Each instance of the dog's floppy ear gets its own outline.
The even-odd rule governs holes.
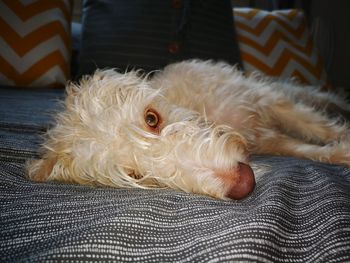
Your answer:
[[[66,85],[66,95],[65,104],[67,105],[72,103],[75,96],[78,94],[80,87],[77,83],[72,82],[68,82]]]

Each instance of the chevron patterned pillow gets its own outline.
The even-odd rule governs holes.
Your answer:
[[[245,70],[249,73],[256,71],[262,72],[267,75],[285,78],[293,78],[301,83],[309,85],[316,85],[328,88],[330,87],[328,79],[323,62],[313,42],[307,27],[306,19],[302,11],[297,9],[287,10],[279,10],[270,12],[257,9],[245,8],[234,8],[235,25],[241,53],[241,57]]]
[[[72,4],[70,0],[2,0],[0,3],[0,84],[18,86],[54,87],[63,86],[69,77],[70,43],[70,24]]]

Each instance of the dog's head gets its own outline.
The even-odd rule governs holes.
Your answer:
[[[97,71],[93,76],[82,79],[79,85],[71,84],[67,87],[67,94],[64,111],[58,114],[56,125],[47,132],[47,138],[43,146],[43,156],[41,160],[32,161],[28,166],[29,176],[39,181],[50,180],[70,181],[85,184],[99,184],[120,187],[171,187],[224,199],[228,198],[239,199],[246,197],[253,189],[255,184],[253,172],[247,164],[247,149],[245,139],[229,127],[210,123],[199,113],[168,102],[165,90],[152,87],[149,81],[135,72],[120,74],[110,70],[106,71]]]

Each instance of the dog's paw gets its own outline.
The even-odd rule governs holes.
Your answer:
[[[48,177],[49,177],[56,162],[55,160],[51,159],[39,159],[35,160],[31,160],[26,163],[26,167],[27,175],[28,178],[34,181],[41,182],[46,181]]]
[[[330,163],[344,165],[350,167],[350,143],[348,142],[341,142],[343,141],[330,145],[326,145],[325,148],[326,156],[328,162]]]

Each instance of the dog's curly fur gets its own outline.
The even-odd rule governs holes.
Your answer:
[[[249,154],[268,154],[294,156],[323,162],[346,165],[350,165],[349,137],[349,127],[347,123],[337,118],[330,118],[325,112],[326,107],[331,107],[346,111],[350,109],[345,100],[335,94],[323,92],[315,88],[299,86],[290,82],[275,81],[257,76],[246,77],[237,69],[226,64],[207,61],[191,60],[170,65],[150,78],[134,71],[123,74],[118,73],[113,70],[96,71],[94,75],[82,79],[79,84],[68,84],[64,111],[57,115],[56,125],[48,131],[42,149],[42,159],[32,161],[28,163],[28,174],[31,179],[38,181],[56,180],[83,184],[146,188],[155,187],[170,187],[223,199],[230,198],[239,199],[248,195],[254,189],[254,176],[249,164]]]

